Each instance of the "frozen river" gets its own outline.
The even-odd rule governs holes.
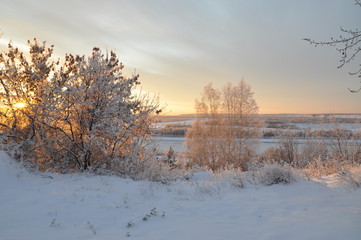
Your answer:
[[[169,137],[163,136],[161,137],[153,137],[153,140],[157,147],[161,152],[165,152],[169,150],[170,147],[172,147],[174,151],[179,153],[181,152],[185,152],[186,150],[184,142],[185,142],[185,138],[183,137]],[[272,147],[276,147],[280,144],[280,139],[276,138],[263,138],[258,140],[257,148],[257,152],[260,153],[264,152],[267,148]],[[295,142],[301,146],[306,143],[309,139],[301,138],[297,138],[299,139],[295,139]],[[327,139],[319,139],[315,141],[324,141]]]
[[[357,132],[361,131],[361,123],[344,123],[332,124],[328,123],[324,124],[318,123],[291,123],[296,127],[295,131],[311,130],[329,130],[336,127],[343,129],[347,129],[351,131]],[[153,136],[153,141],[157,146],[159,150],[163,152],[168,151],[171,146],[175,152],[185,152],[186,150],[184,143],[185,141],[185,137],[179,136]],[[259,138],[258,151],[260,153],[270,147],[274,147],[278,146],[280,139],[274,138],[264,138],[260,139]],[[308,139],[302,138],[295,140],[302,145]],[[183,124],[191,124],[193,120],[188,120],[190,121],[180,122]],[[163,127],[166,123],[161,123],[158,127]],[[275,129],[269,128],[264,129],[273,130]],[[180,123],[178,122],[170,122],[173,123]]]
[[[157,146],[159,150],[164,152],[169,150],[171,146],[175,152],[185,152],[186,150],[184,143],[186,138],[182,137],[173,137],[159,136],[161,137],[156,136],[158,137],[153,137],[153,141]],[[278,139],[259,139],[258,152],[262,152],[269,147],[274,147],[278,145],[279,141]]]

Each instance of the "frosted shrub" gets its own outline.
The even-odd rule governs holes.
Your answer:
[[[135,174],[133,178],[136,180],[146,180],[163,183],[164,184],[168,184],[173,181],[175,181],[179,176],[183,176],[181,170],[176,169],[172,169],[167,166],[162,162],[150,162],[144,170],[139,172],[138,174]]]
[[[343,173],[338,174],[339,179],[343,181],[346,185],[347,187],[354,188],[360,188],[361,186],[361,167],[357,167],[359,168],[353,168],[347,171],[341,172]]]
[[[232,187],[237,188],[244,188],[246,180],[245,173],[238,169],[230,168],[228,168],[217,173],[215,176],[218,181],[223,182],[229,183]]]
[[[214,181],[198,181],[200,182],[195,181],[194,184],[196,185],[195,190],[198,193],[205,195],[213,196],[220,195],[221,191],[221,186],[218,182]]]
[[[90,57],[68,54],[63,61],[54,61],[52,57],[53,46],[49,47],[34,40],[34,43],[28,42],[30,49],[29,58],[25,57],[26,53],[9,44],[7,52],[0,52],[0,121],[0,136],[4,136],[2,143],[9,148],[16,146],[14,158],[28,162],[34,167],[42,171],[55,171],[63,173],[76,171],[99,172],[128,172],[129,168],[140,170],[144,168],[144,161],[149,160],[145,156],[145,145],[150,137],[150,126],[154,115],[160,112],[157,99],[144,95],[134,94],[135,87],[140,84],[137,74],[129,78],[123,76],[123,65],[114,52],[103,54],[99,48],[94,48]],[[113,169],[126,165],[126,169]]]
[[[214,178],[207,182],[212,182],[211,186],[216,186],[220,187],[229,186],[239,189],[246,187],[247,184],[261,184],[267,186],[278,184],[288,184],[297,181],[298,177],[289,166],[284,165],[272,164],[267,164],[263,166],[256,166],[251,170],[243,172],[241,169],[233,168],[228,168],[224,170],[221,170],[214,174]]]
[[[326,160],[322,160],[320,157],[315,160],[311,161],[309,161],[306,167],[306,172],[309,177],[318,177],[325,176],[342,171],[346,165],[346,164],[340,161],[332,159]]]
[[[275,164],[268,164],[263,167],[253,171],[252,176],[253,174],[253,180],[257,183],[264,184],[262,185],[269,186],[275,184],[281,184],[279,183],[288,184],[296,181],[297,179],[296,175],[293,173],[291,168],[287,166],[283,166]]]
[[[145,153],[144,158],[136,159],[132,161],[125,162],[121,162],[122,166],[114,169],[123,169],[123,172],[118,172],[118,175],[131,177],[135,180],[148,180],[156,182],[160,182],[166,184],[167,184],[175,180],[184,176],[183,170],[179,168],[171,167],[166,163],[165,163],[163,158],[157,158],[157,154],[155,150],[148,149]]]

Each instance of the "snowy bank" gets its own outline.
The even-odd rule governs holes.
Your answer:
[[[277,240],[290,239],[337,239],[359,240],[361,235],[361,189],[350,190],[345,188],[329,187],[325,184],[311,181],[299,181],[288,185],[278,184],[270,186],[255,185],[239,188],[216,179],[208,174],[200,174],[188,180],[183,180],[167,185],[145,181],[136,181],[109,176],[88,176],[77,174],[60,175],[56,174],[38,175],[28,174],[1,152],[0,157],[0,238],[6,240],[71,239],[147,239],[151,240],[204,239],[211,240],[238,239],[273,239]]]

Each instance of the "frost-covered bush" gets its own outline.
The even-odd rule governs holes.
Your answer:
[[[148,180],[162,183],[167,184],[175,180],[184,176],[184,171],[180,168],[170,166],[165,162],[163,157],[159,157],[156,149],[148,147],[150,148],[145,149],[143,157],[133,158],[135,159],[129,159],[126,161],[119,161],[116,166],[112,167],[114,168],[113,173],[125,177],[129,177],[135,180]]]
[[[1,143],[8,146],[17,146],[9,150],[17,150],[13,154],[14,158],[31,163],[32,166],[44,171],[48,170],[62,172],[78,171],[99,172],[110,171],[128,173],[129,168],[138,171],[144,169],[144,161],[147,161],[145,146],[150,135],[150,129],[153,113],[159,113],[158,101],[147,96],[134,94],[134,90],[139,83],[138,76],[124,77],[122,73],[123,66],[114,52],[103,54],[98,48],[94,48],[90,57],[68,54],[62,62],[52,60],[53,46],[47,48],[45,42],[41,44],[36,41],[28,43],[30,49],[29,58],[23,52],[9,44],[8,50],[0,53],[0,134],[3,138]]]
[[[318,158],[312,161],[309,161],[305,169],[308,176],[311,177],[317,177],[326,176],[335,173],[343,171],[343,170],[347,165],[347,163],[337,160],[333,159],[329,159],[323,160],[320,158]]]
[[[275,164],[267,164],[263,167],[252,171],[249,180],[253,180],[255,183],[259,183],[263,185],[268,186],[281,183],[284,184],[288,184],[296,181],[297,179],[296,175],[294,173],[291,168],[287,166],[283,166]]]
[[[261,163],[266,163],[287,164],[295,168],[303,169],[307,169],[310,176],[317,176],[326,175],[339,172],[343,170],[344,166],[359,164],[361,163],[361,134],[358,132],[353,132],[347,129],[343,129],[338,125],[336,120],[331,118],[331,120],[326,123],[332,125],[331,129],[315,131],[310,132],[306,131],[301,145],[296,134],[289,130],[287,130],[285,134],[280,134],[280,144],[276,147],[270,147],[260,154],[257,160]]]
[[[354,188],[360,188],[361,186],[361,167],[357,167],[359,168],[353,168],[347,171],[342,172],[339,174],[338,175],[339,179],[343,181],[346,185],[347,187]]]
[[[207,181],[205,182],[195,182],[195,191],[200,194],[205,195],[213,196],[220,195],[221,191],[221,187],[218,182]]]
[[[163,162],[158,160],[159,161],[151,161],[147,160],[145,165],[146,167],[140,171],[139,171],[134,174],[133,174],[132,178],[136,180],[148,180],[165,184],[168,184],[184,176],[184,172],[180,169],[176,168],[171,168]]]
[[[260,184],[263,185],[268,186],[276,184],[287,184],[295,182],[300,178],[293,170],[291,167],[283,165],[273,164],[267,164],[260,167],[256,167],[251,170],[247,171],[242,171],[241,169],[233,168],[229,168],[212,173],[213,172],[202,172],[194,175],[190,180],[193,184],[196,184],[196,190],[201,193],[206,193],[212,195],[216,193],[219,194],[223,188],[241,189],[246,187],[248,185]]]
[[[232,187],[239,189],[240,188],[244,188],[247,180],[246,176],[247,174],[238,169],[233,168],[229,168],[224,170],[223,170],[216,173],[215,177],[217,181],[229,183]]]

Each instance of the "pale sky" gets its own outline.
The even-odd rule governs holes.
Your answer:
[[[349,76],[347,72],[357,70],[356,62],[360,63],[360,56],[354,64],[338,70],[339,56],[337,51],[330,47],[313,47],[301,39],[327,40],[340,34],[340,27],[352,29],[361,28],[361,7],[354,6],[354,0],[127,0],[56,0],[0,0],[0,30],[3,34],[0,44],[3,49],[10,38],[16,44],[25,44],[27,40],[35,37],[42,41],[46,40],[49,45],[54,44],[56,57],[63,57],[67,53],[90,55],[94,45],[104,50],[114,50],[124,64],[127,75],[135,71],[140,74],[143,90],[159,94],[161,102],[165,102],[168,106],[166,110],[167,114],[193,113],[195,99],[199,97],[204,86],[211,81],[218,88],[229,82],[236,83],[243,79],[251,85],[261,113],[361,113],[360,94],[351,94],[346,88],[358,89],[361,79]]]

